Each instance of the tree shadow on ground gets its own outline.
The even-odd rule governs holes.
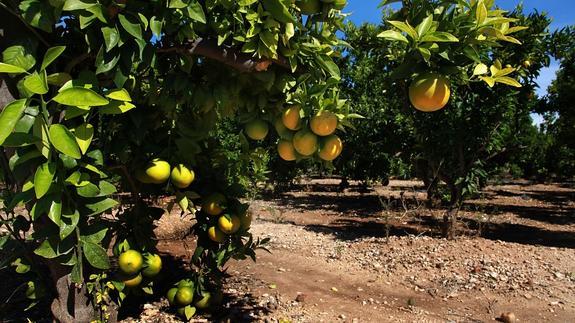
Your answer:
[[[481,227],[481,237],[488,239],[530,245],[537,245],[551,247],[575,248],[575,235],[571,232],[549,230],[520,224],[502,223],[495,223],[485,224],[469,218],[459,219],[458,235],[477,235]],[[327,225],[304,225],[305,230],[333,235],[338,239],[347,241],[369,237],[386,238],[386,225],[380,221],[365,221],[353,219],[338,219]],[[441,237],[442,220],[431,216],[416,216],[408,221],[400,222],[391,222],[389,228],[389,236],[404,236],[411,235],[420,236]]]

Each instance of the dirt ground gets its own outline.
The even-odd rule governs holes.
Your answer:
[[[215,316],[234,322],[488,322],[507,312],[513,312],[519,322],[575,322],[575,190],[572,185],[560,184],[532,185],[524,181],[487,187],[480,199],[469,201],[460,212],[459,238],[449,241],[441,238],[439,226],[444,209],[428,210],[423,204],[424,191],[421,183],[413,181],[391,181],[389,185],[368,189],[352,186],[342,193],[338,189],[339,180],[315,180],[304,183],[284,194],[266,197],[252,202],[251,210],[255,216],[251,232],[258,238],[272,238],[269,247],[271,254],[261,250],[256,264],[250,261],[233,262],[227,270],[231,275],[225,287],[225,311]],[[184,261],[191,256],[195,242],[189,239],[165,239],[159,245],[161,251]],[[161,322],[178,321],[165,311],[165,301],[144,305],[139,320],[127,318],[128,322]],[[160,220],[159,235],[173,236],[175,231],[185,231],[187,219],[168,217]]]

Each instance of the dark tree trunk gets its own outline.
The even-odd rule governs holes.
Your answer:
[[[448,178],[446,182],[450,190],[450,204],[447,212],[443,215],[442,233],[445,238],[450,239],[454,239],[456,235],[456,231],[457,217],[459,209],[461,198],[461,190],[459,186],[449,179]]]

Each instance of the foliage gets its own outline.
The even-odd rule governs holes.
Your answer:
[[[12,21],[4,31],[0,74],[15,99],[5,107],[0,115],[0,143],[9,162],[3,165],[5,214],[13,214],[22,224],[3,220],[2,225],[10,230],[23,229],[1,239],[13,241],[19,234],[20,251],[3,262],[22,263],[35,267],[46,265],[49,269],[43,281],[49,288],[53,314],[60,322],[89,321],[96,317],[113,320],[104,310],[114,312],[113,306],[133,292],[152,293],[153,279],[146,279],[137,288],[128,288],[106,252],[112,247],[116,256],[129,249],[154,251],[153,223],[166,211],[156,206],[167,198],[169,211],[176,205],[185,213],[195,214],[198,221],[192,231],[199,239],[192,263],[197,296],[220,287],[224,266],[229,259],[253,258],[262,241],[254,240],[246,227],[217,244],[207,238],[207,230],[219,219],[200,210],[201,202],[214,193],[224,193],[227,202],[222,205],[226,213],[242,215],[248,207],[238,201],[249,186],[263,179],[266,173],[267,152],[263,146],[256,149],[240,133],[238,142],[227,141],[217,134],[227,130],[221,120],[232,119],[242,124],[258,117],[272,122],[287,104],[303,104],[303,114],[310,116],[330,102],[344,126],[350,107],[338,97],[339,70],[332,59],[339,54],[333,48],[340,43],[335,34],[342,27],[341,2],[322,4],[317,12],[302,14],[299,3],[281,0],[207,0],[133,1],[87,0],[27,1],[0,2],[1,15]],[[153,185],[146,176],[152,160],[185,165],[195,172],[197,179],[187,189],[179,189],[169,182]],[[77,296],[71,313],[67,301],[73,291]],[[88,303],[101,310],[96,315]]]

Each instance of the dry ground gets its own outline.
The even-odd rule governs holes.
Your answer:
[[[452,242],[439,237],[439,223],[444,210],[428,210],[420,203],[424,195],[420,182],[410,181],[392,181],[389,186],[366,190],[353,186],[344,193],[338,192],[338,180],[314,180],[303,184],[286,193],[253,201],[251,209],[255,216],[252,232],[257,237],[269,237],[271,254],[260,250],[257,264],[248,261],[232,263],[229,269],[231,276],[226,286],[226,310],[214,314],[213,320],[287,322],[491,322],[503,312],[513,312],[520,322],[575,322],[575,190],[567,184],[532,185],[523,182],[487,187],[480,199],[468,202],[461,212],[460,237]],[[193,250],[194,242],[189,239],[166,239],[158,245],[164,253],[185,261]],[[143,322],[165,322],[176,319],[164,311],[165,301],[146,305],[139,320]],[[159,234],[173,237],[175,232],[185,232],[186,221],[169,216],[160,221]]]

